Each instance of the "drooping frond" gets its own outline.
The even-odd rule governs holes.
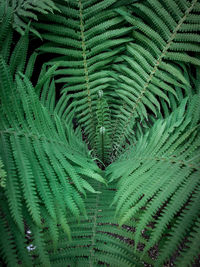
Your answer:
[[[78,218],[81,212],[86,216],[84,203],[81,194],[85,195],[87,191],[96,192],[90,184],[87,178],[95,179],[101,182],[105,182],[99,173],[98,168],[93,162],[88,155],[84,154],[69,146],[67,134],[68,129],[64,126],[56,113],[52,116],[39,100],[29,80],[23,75],[17,75],[13,83],[10,68],[1,57],[0,62],[1,76],[1,81],[0,100],[2,104],[1,109],[1,113],[0,136],[1,156],[7,173],[6,186],[6,195],[9,205],[9,210],[13,219],[22,234],[24,231],[24,223],[26,219],[24,212],[26,208],[32,222],[33,227],[40,227],[35,231],[39,233],[41,227],[42,230],[42,209],[43,207],[48,215],[48,221],[52,221],[56,224],[61,224],[62,228],[69,238],[71,235],[67,217],[71,214]],[[8,93],[11,97],[6,97]],[[90,171],[86,171],[89,167]]]
[[[152,247],[159,241],[161,241],[166,230],[169,224],[172,228],[168,231],[170,235],[167,239],[166,244],[160,254],[158,260],[158,267],[165,260],[170,257],[186,235],[188,230],[200,214],[199,203],[200,196],[199,177],[200,173],[199,158],[200,152],[199,125],[193,125],[193,120],[191,116],[191,112],[196,96],[196,94],[190,104],[188,104],[186,115],[185,110],[186,100],[182,101],[180,107],[176,110],[165,120],[159,119],[155,124],[146,134],[141,137],[136,145],[131,147],[121,159],[110,166],[107,171],[111,173],[111,180],[120,179],[118,183],[118,190],[113,201],[117,204],[116,213],[119,218],[120,224],[122,224],[134,217],[139,211],[141,213],[136,230],[135,241],[137,245],[140,240],[142,230],[146,228],[150,222],[154,221],[154,227],[151,232],[149,241],[144,251],[146,251]],[[188,261],[193,261],[192,256]]]

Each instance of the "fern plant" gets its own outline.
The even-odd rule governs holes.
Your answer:
[[[8,22],[12,17],[12,27],[21,34],[23,35],[29,20],[38,20],[37,13],[41,13],[45,14],[52,13],[56,10],[59,11],[59,9],[57,8],[52,0],[37,0],[31,1],[32,0],[27,1],[21,0],[14,1],[16,0],[1,0],[0,3],[1,14],[8,14],[8,16],[5,16],[5,22],[3,23],[8,23]],[[38,31],[37,31],[32,27],[31,26],[31,31],[39,37],[41,37]],[[10,14],[12,13],[13,15]]]
[[[196,0],[148,0],[144,1],[130,0],[77,0],[9,1],[0,1],[0,184],[0,251],[2,258],[2,265],[15,266],[165,266],[171,262],[177,266],[191,266],[198,259],[200,251],[200,116],[200,62],[199,58],[200,2]],[[19,33],[12,33],[15,28]]]

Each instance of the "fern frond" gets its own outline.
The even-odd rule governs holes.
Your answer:
[[[25,72],[26,77],[30,79],[33,73],[35,62],[37,58],[38,55],[35,51],[30,57],[27,63],[27,64]]]
[[[53,244],[49,237],[50,228],[45,230],[44,235],[50,255],[51,264],[54,266],[61,266],[66,262],[73,266],[99,266],[103,263],[113,266],[137,266],[143,266],[139,259],[141,253],[138,249],[137,253],[133,253],[133,234],[132,230],[135,223],[131,222],[127,223],[123,228],[119,228],[114,217],[115,208],[109,208],[107,204],[113,197],[114,191],[110,190],[116,185],[113,185],[108,188],[104,188],[99,184],[93,185],[96,190],[101,190],[103,194],[95,195],[90,193],[87,197],[86,202],[86,207],[89,212],[87,220],[81,216],[81,221],[77,225],[73,217],[69,218],[69,222],[71,226],[72,236],[72,240],[70,243],[66,242],[65,235],[61,234],[58,245],[56,250],[53,249]],[[149,263],[152,261],[147,257],[144,261]],[[145,243],[147,241],[143,240],[141,241]]]
[[[187,245],[190,246],[182,252],[181,255],[181,259],[178,259],[177,264],[180,266],[187,266],[191,264],[190,258],[191,259],[195,258],[198,254],[199,250],[200,230],[200,224],[199,219],[198,219],[195,224],[192,230],[192,233],[190,237],[189,238],[189,242],[191,242]]]
[[[68,116],[74,107],[75,100],[76,102],[76,117],[79,123],[84,126],[85,133],[88,137],[89,142],[93,145],[96,132],[96,126],[97,120],[95,103],[98,90],[104,90],[108,85],[109,81],[114,79],[107,79],[109,73],[104,72],[103,69],[107,69],[121,49],[117,49],[111,52],[112,49],[127,42],[131,38],[122,38],[131,31],[132,27],[119,27],[123,20],[117,13],[108,9],[116,0],[110,1],[106,0],[98,2],[90,3],[89,7],[84,1],[68,1],[68,4],[60,2],[56,5],[61,10],[61,14],[54,16],[54,25],[49,26],[49,15],[42,17],[44,23],[34,23],[35,27],[44,31],[42,38],[49,41],[40,47],[39,51],[59,54],[62,57],[57,60],[59,64],[59,69],[55,71],[55,81],[66,85],[62,92],[67,94],[68,99],[74,99],[74,103],[70,101],[65,100],[65,116]],[[91,14],[96,13],[95,19]],[[103,16],[97,12],[104,12]],[[71,19],[65,19],[69,17]],[[87,112],[87,118],[85,115]]]
[[[180,239],[184,237],[183,229],[187,229],[191,226],[192,220],[196,220],[199,215],[199,209],[193,209],[189,205],[184,207],[194,194],[194,204],[199,198],[199,132],[196,126],[194,127],[188,114],[184,116],[186,102],[183,101],[180,107],[176,110],[166,119],[157,121],[151,130],[150,130],[138,140],[137,144],[130,150],[126,152],[126,159],[111,165],[107,171],[112,173],[111,180],[119,178],[118,189],[113,202],[117,203],[116,212],[119,217],[120,224],[124,223],[135,216],[144,206],[145,208],[140,217],[136,230],[135,241],[137,246],[140,239],[142,230],[146,228],[161,208],[162,211],[155,222],[155,227],[146,246],[144,252],[152,247],[163,238],[163,235],[168,225],[172,223],[175,218],[177,213],[181,213],[181,216],[189,216],[191,220],[187,222],[183,228],[182,224],[177,225],[176,232],[170,231],[171,236],[170,240],[174,243],[174,250],[178,246]],[[172,251],[170,246],[163,251],[164,255],[169,256]],[[192,210],[194,210],[196,215],[191,218]],[[163,258],[161,253],[159,257]],[[190,261],[194,260],[190,257]],[[180,134],[184,131],[184,134]]]
[[[175,222],[172,226],[172,233],[171,235],[166,241],[160,252],[160,256],[157,260],[156,265],[158,266],[169,258],[169,256],[173,254],[175,250],[185,237],[188,233],[188,225],[192,225],[199,212],[198,204],[199,200],[198,196],[198,192],[190,199],[189,208],[190,212],[185,213],[177,220]],[[196,254],[196,246],[191,245],[187,244],[190,248],[190,249],[194,254],[195,257],[198,253],[198,251]],[[188,265],[191,261],[192,258],[193,260],[193,255],[192,257],[188,257],[186,265]]]
[[[11,214],[14,220],[19,228],[21,232],[23,232],[24,226],[23,222],[22,209],[22,194],[19,181],[15,170],[16,166],[14,162],[13,154],[12,153],[11,148],[9,148],[8,143],[10,142],[9,138],[1,133],[1,150],[3,162],[5,162],[6,167],[7,171],[6,191],[10,210],[11,210]]]
[[[127,44],[127,52],[123,59],[124,63],[119,66],[115,67],[118,80],[117,87],[122,87],[122,90],[117,90],[119,97],[123,100],[123,104],[114,117],[115,122],[114,131],[115,132],[113,146],[117,144],[116,155],[119,152],[129,134],[137,120],[141,120],[148,119],[147,113],[149,109],[157,116],[160,111],[160,107],[159,103],[153,100],[153,96],[164,99],[170,105],[170,99],[167,94],[170,92],[177,96],[174,84],[185,90],[189,83],[185,78],[181,69],[178,63],[174,64],[173,61],[179,61],[188,62],[199,65],[198,59],[186,53],[196,51],[194,44],[198,44],[199,39],[197,34],[193,33],[197,25],[188,21],[187,18],[191,15],[195,13],[195,7],[199,4],[197,0],[192,1],[190,4],[185,0],[181,5],[179,1],[173,1],[173,7],[168,3],[164,4],[159,1],[150,0],[146,2],[136,3],[130,10],[118,10],[119,13],[132,25],[137,29],[133,31],[134,43]],[[188,44],[185,50],[182,44]],[[116,126],[120,123],[120,129]],[[153,30],[151,25],[155,25]],[[126,93],[128,97],[123,97]],[[185,28],[185,25],[191,26]]]
[[[1,159],[0,160],[0,186],[4,188],[6,185],[6,172],[5,172],[3,163]]]
[[[19,71],[22,72],[24,71],[26,61],[28,46],[29,41],[28,34],[28,28],[24,35],[20,38],[14,49],[10,58],[10,63],[9,61],[10,66],[10,70],[12,75],[13,75]]]
[[[13,28],[21,34],[23,35],[26,29],[27,23],[27,21],[34,20],[38,20],[38,14],[40,13],[45,14],[52,13],[55,11],[59,11],[53,0],[38,0],[34,1],[28,0],[24,0],[22,1],[18,0],[16,1],[7,1],[12,7],[14,10],[14,15]],[[36,35],[40,37],[40,35],[38,31],[37,31],[32,27],[30,27],[30,31],[34,33]]]
[[[86,191],[91,191],[97,193],[87,180],[88,178],[97,179],[101,182],[105,180],[99,175],[95,174],[95,172],[99,173],[98,168],[89,157],[85,159],[85,155],[71,150],[68,141],[67,132],[70,128],[67,129],[55,112],[52,117],[53,107],[50,113],[46,107],[42,105],[32,85],[25,75],[16,75],[16,79],[13,83],[9,67],[1,57],[1,63],[0,65],[2,73],[0,97],[2,105],[1,110],[2,115],[1,120],[1,155],[7,174],[7,180],[5,193],[9,204],[9,210],[21,233],[23,233],[25,217],[23,210],[26,207],[30,222],[34,230],[36,246],[41,246],[41,252],[40,256],[43,264],[47,265],[48,261],[48,255],[43,244],[44,240],[41,234],[43,217],[41,210],[41,205],[46,211],[48,215],[47,226],[49,221],[59,224],[65,233],[71,238],[70,228],[68,224],[68,214],[78,217],[82,214],[86,215],[84,203],[80,194],[86,194]],[[7,97],[4,90],[5,86],[10,94],[10,97]],[[83,170],[90,166],[93,171],[89,172]],[[84,178],[80,176],[84,172]],[[54,244],[58,243],[55,239]],[[11,107],[8,113],[8,107]]]
[[[169,261],[180,267],[192,265],[199,253],[200,179],[200,131],[200,59],[199,55],[200,5],[199,0],[148,0],[144,1],[126,0],[0,0],[0,186],[0,252],[1,256],[0,265],[15,266],[112,266],[163,266]],[[12,28],[21,33],[20,37]]]
[[[16,249],[14,235],[13,229],[8,225],[9,220],[11,225],[12,224],[14,224],[9,214],[6,210],[6,203],[5,198],[3,199],[1,195],[1,206],[0,215],[1,220],[0,221],[0,231],[1,235],[0,244],[0,251],[1,255],[9,267],[17,264],[19,261],[19,260]],[[5,201],[3,202],[2,200],[4,200]]]
[[[0,52],[4,57],[6,60],[9,53],[10,45],[12,37],[12,28],[11,30],[12,24],[13,15],[12,13],[13,9],[8,7],[7,12],[4,12],[5,10],[3,6],[3,3],[0,3],[0,8],[2,9],[2,13],[0,16]]]

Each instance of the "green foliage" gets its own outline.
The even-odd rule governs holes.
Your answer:
[[[66,127],[56,113],[51,114],[40,101],[32,85],[28,79],[19,72],[16,76],[14,82],[11,73],[16,57],[11,57],[11,62],[9,67],[1,56],[0,58],[1,80],[1,110],[2,118],[0,126],[1,132],[1,156],[7,171],[6,190],[5,194],[9,205],[9,211],[13,220],[21,234],[24,233],[25,222],[32,228],[37,244],[44,246],[40,230],[44,228],[43,223],[43,212],[47,212],[45,224],[60,224],[64,232],[71,238],[70,229],[68,223],[68,215],[73,214],[77,219],[82,212],[86,217],[85,207],[81,195],[86,195],[86,190],[97,193],[93,188],[88,181],[88,177],[103,182],[105,181],[101,176],[97,167],[89,156],[86,151],[82,152],[77,146],[76,150],[69,146],[68,133],[70,125]],[[46,267],[48,256],[48,255],[44,247],[41,258]],[[26,222],[27,215],[31,223]],[[43,254],[47,256],[46,261],[43,257]],[[84,172],[84,178],[79,176]],[[91,172],[86,172],[88,167]]]
[[[39,1],[20,0],[16,1],[0,0],[0,236],[0,252],[2,263],[8,266],[140,266],[164,266],[172,261],[175,266],[191,266],[199,255],[200,247],[200,109],[200,59],[199,55],[200,5],[199,0],[148,0],[144,1],[128,0],[45,0]],[[156,256],[151,254],[156,249]]]
[[[4,0],[0,0],[0,5],[1,13],[5,12],[5,17],[7,17],[7,19],[6,24],[11,15],[9,14],[13,13],[12,21],[12,25],[14,29],[23,35],[27,26],[27,22],[30,20],[38,20],[38,14],[40,13],[44,14],[53,13],[56,9],[56,11],[60,11],[59,10],[56,6],[52,0]],[[35,34],[40,37],[41,37],[38,31],[31,27],[30,30]]]
[[[152,247],[160,240],[168,225],[172,226],[168,232],[169,236],[167,240],[163,245],[161,259],[158,259],[158,267],[168,257],[172,255],[177,246],[189,229],[198,218],[200,212],[199,205],[200,188],[199,187],[199,160],[200,150],[199,127],[193,127],[192,123],[191,112],[189,105],[186,115],[184,115],[186,102],[184,99],[179,108],[172,113],[167,119],[158,120],[147,134],[143,135],[138,141],[137,145],[134,146],[123,155],[124,159],[119,159],[109,167],[107,171],[111,173],[111,180],[120,179],[117,187],[118,189],[113,202],[117,204],[116,213],[120,220],[120,225],[132,218],[143,207],[145,207],[138,222],[135,239],[137,245],[141,237],[141,231],[147,227],[149,223],[153,221],[155,225],[147,245],[144,251],[146,251]],[[155,220],[155,215],[159,213],[159,214]],[[179,214],[178,218],[175,217]]]
[[[12,21],[13,17],[12,12],[12,8],[7,8],[7,12],[4,12],[4,9],[0,7],[0,11],[1,9],[0,16],[0,53],[5,57],[3,58],[7,61],[10,54],[10,48],[12,40],[13,35],[12,28]]]
[[[149,114],[155,114],[157,117],[161,108],[160,102],[162,98],[170,107],[172,105],[170,97],[171,94],[178,98],[177,93],[178,88],[186,89],[189,85],[181,66],[179,65],[181,61],[188,62],[199,65],[200,61],[185,52],[199,52],[199,36],[196,32],[199,25],[199,21],[194,24],[190,21],[190,17],[195,15],[195,8],[198,4],[197,0],[189,2],[183,1],[181,4],[180,1],[167,1],[163,5],[160,1],[148,0],[149,1],[134,4],[129,9],[117,10],[129,23],[135,27],[133,33],[134,41],[127,44],[127,52],[121,56],[122,64],[114,66],[117,72],[115,76],[118,80],[117,87],[117,92],[123,102],[122,107],[115,116],[115,129],[113,139],[113,148],[117,143],[117,155],[127,138],[130,138],[130,132],[137,120],[145,121],[149,119]]]
[[[88,1],[69,1],[66,3],[63,1],[55,1],[56,5],[62,12],[53,16],[49,15],[40,17],[39,23],[34,23],[34,27],[41,32],[42,38],[47,41],[37,50],[41,53],[51,53],[55,54],[54,59],[47,64],[55,65],[55,61],[59,64],[59,68],[55,71],[56,83],[64,83],[64,87],[61,93],[66,94],[65,101],[65,116],[68,116],[75,107],[76,116],[79,123],[83,128],[88,140],[92,146],[95,146],[94,142],[96,134],[96,124],[98,123],[96,113],[96,106],[97,94],[99,90],[109,89],[110,84],[113,80],[109,70],[110,65],[121,51],[124,50],[124,44],[133,39],[129,37],[132,27],[126,27],[123,18],[111,9],[109,7],[116,2],[116,0],[108,1],[92,1],[90,5]],[[104,93],[109,95],[109,91]]]
[[[1,187],[5,187],[6,183],[6,173],[4,169],[4,166],[1,159],[0,161],[0,185]]]

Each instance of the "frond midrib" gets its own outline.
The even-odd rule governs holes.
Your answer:
[[[92,102],[90,89],[89,72],[88,73],[87,57],[86,52],[87,50],[85,41],[84,28],[83,13],[83,9],[82,2],[83,1],[79,0],[78,4],[79,6],[80,25],[81,37],[82,49],[83,63],[84,67],[85,83],[87,94],[87,100],[89,108],[91,120],[92,120],[93,129],[95,132],[95,124],[94,117],[92,109],[92,105],[91,102]]]

